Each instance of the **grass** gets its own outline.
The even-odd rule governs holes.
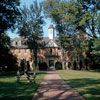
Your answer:
[[[79,94],[83,96],[86,100],[100,100],[100,72],[94,71],[79,71],[69,70],[67,71],[57,71],[58,73],[62,78],[63,79],[64,79],[66,83],[67,83],[78,92],[79,92]]]
[[[16,83],[16,73],[14,72],[9,72],[11,73],[6,72],[0,73],[0,100],[32,100],[32,98],[34,94],[38,88],[40,84],[43,79],[46,72],[42,72],[44,71],[40,72],[37,72],[36,84],[32,83],[34,82],[30,83],[29,83],[27,79],[22,77],[21,79],[21,83],[19,84],[20,83]],[[32,76],[31,75],[31,80],[33,80]],[[32,74],[31,72],[30,74]]]

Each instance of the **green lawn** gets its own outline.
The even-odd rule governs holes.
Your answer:
[[[34,82],[31,83],[30,84],[26,78],[21,78],[21,83],[19,84],[20,83],[16,83],[16,73],[12,72],[14,73],[3,72],[5,73],[0,73],[0,100],[32,100],[32,98],[34,94],[39,86],[42,80],[43,79],[46,72],[42,72],[44,71],[40,72],[37,72],[36,84],[32,83]],[[32,76],[31,77],[31,80],[33,80]],[[30,72],[31,76],[32,74],[32,72],[31,74]]]
[[[79,71],[67,70],[65,71],[57,71],[62,78],[63,79],[64,79],[66,83],[67,83],[73,88],[77,91],[87,100],[100,100],[100,72],[94,72],[96,71],[91,72],[87,71]]]

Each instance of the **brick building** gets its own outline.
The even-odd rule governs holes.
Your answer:
[[[55,38],[54,29],[53,25],[50,25],[49,29],[48,27],[48,37],[43,37],[43,40],[40,42],[45,43],[45,47],[44,48],[40,48],[38,51],[38,64],[40,65],[45,62],[47,64],[48,68],[54,68],[55,70],[55,65],[58,61],[59,62],[61,63],[62,59],[62,53],[59,41],[57,38],[56,36]],[[27,38],[21,37],[17,38],[14,38],[11,42],[12,48],[13,46],[12,50],[13,54],[18,58],[18,61],[20,61],[24,59],[26,59],[26,61],[28,61],[30,65],[31,70],[32,69],[32,65],[34,61],[34,59],[33,50],[28,47],[27,42]]]

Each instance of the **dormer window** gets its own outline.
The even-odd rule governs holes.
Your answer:
[[[18,45],[21,46],[21,41],[20,42],[19,40]]]
[[[15,44],[16,45],[18,45],[17,41]]]
[[[24,45],[27,45],[27,41],[26,42],[25,40]]]

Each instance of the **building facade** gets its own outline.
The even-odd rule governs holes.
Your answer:
[[[44,48],[40,48],[38,51],[38,63],[39,67],[43,67],[41,65],[42,63],[46,63],[49,70],[49,68],[51,68],[55,69],[55,64],[58,62],[62,63],[62,52],[59,41],[57,37],[55,37],[54,30],[54,29],[53,25],[49,25],[51,26],[48,28],[48,37],[43,37],[43,40],[41,42],[45,44],[45,47]],[[24,59],[29,62],[31,70],[32,69],[33,69],[32,65],[34,61],[34,57],[33,50],[28,47],[27,42],[28,39],[23,37],[18,37],[20,38],[16,38],[11,41],[11,44],[13,48],[12,49],[12,53],[18,58],[18,62],[19,62]]]

